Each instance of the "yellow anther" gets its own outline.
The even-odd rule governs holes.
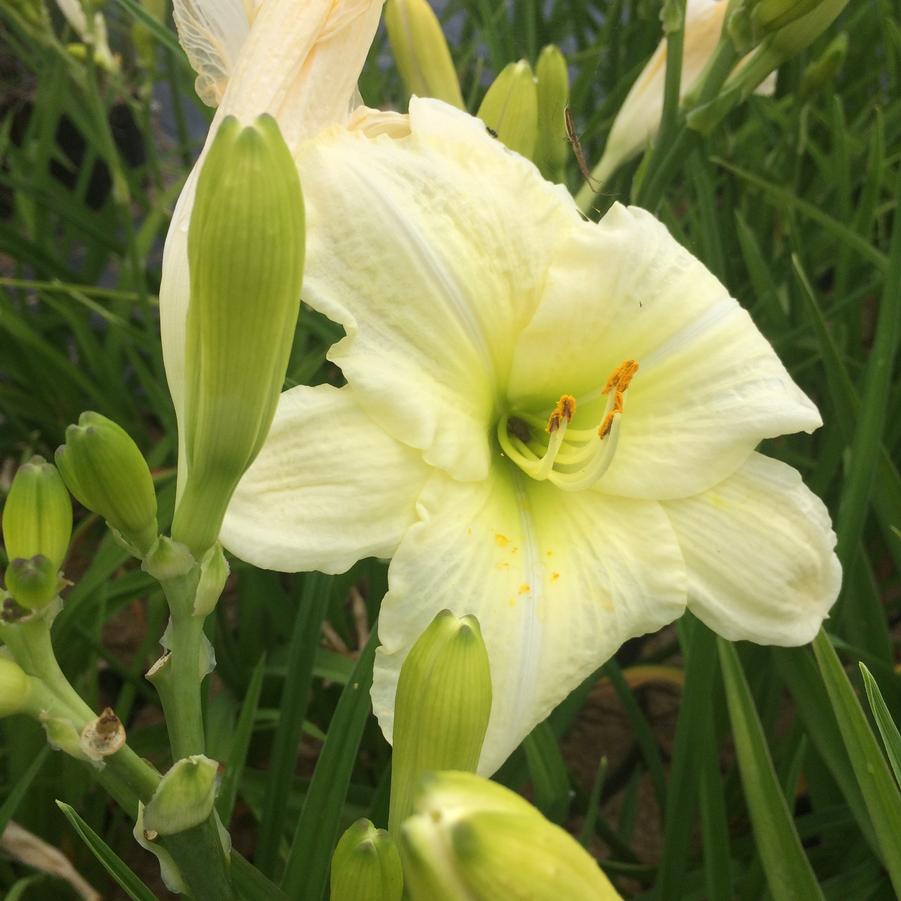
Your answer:
[[[557,431],[562,423],[564,422],[568,425],[571,421],[575,412],[576,406],[576,401],[574,397],[570,395],[562,395],[558,401],[548,420],[546,427],[546,432],[553,433]]]
[[[613,387],[619,392],[625,392],[634,376],[639,368],[638,362],[634,360],[626,360],[615,369],[608,379],[603,391],[606,395]]]
[[[612,427],[615,415],[618,412],[622,412],[621,408],[619,411],[614,409],[606,415],[601,425],[598,430],[598,437],[603,440],[609,433]]]

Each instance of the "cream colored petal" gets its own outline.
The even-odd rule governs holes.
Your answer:
[[[250,31],[250,19],[243,0],[173,0],[173,16],[178,32],[180,42],[197,76],[195,88],[198,95],[208,106],[217,106],[221,100],[241,48]]]
[[[662,39],[652,56],[634,83],[615,118],[605,146],[603,166],[599,166],[593,175],[603,182],[617,167],[640,151],[657,132],[662,111],[666,61],[666,40]],[[687,4],[680,90],[681,97],[692,87],[717,45],[722,27],[728,0],[692,0]]]
[[[804,485],[798,472],[785,464],[755,453],[734,475],[699,496],[663,504],[674,526],[687,564],[689,579],[689,608],[712,629],[729,640],[749,640],[763,644],[790,646],[805,644],[814,638],[840,590],[841,568],[834,551],[836,538],[825,505]]]
[[[266,445],[237,487],[220,536],[223,545],[239,557],[265,569],[289,572],[315,570],[331,573],[343,572],[358,560],[368,556],[391,556],[407,528],[415,521],[414,503],[429,473],[418,454],[390,438],[365,415],[349,388],[300,386],[283,394]]]
[[[536,724],[629,638],[655,630],[679,616],[685,607],[686,579],[681,554],[666,516],[658,504],[602,496],[589,492],[565,494],[548,484],[526,479],[506,461],[498,461],[487,481],[460,484],[437,472],[428,483],[417,504],[418,521],[405,535],[389,568],[389,590],[381,609],[373,694],[373,708],[389,740],[393,724],[393,703],[400,666],[410,647],[439,611],[447,608],[457,615],[473,614],[478,618],[489,656],[493,687],[492,712],[479,769],[484,775],[494,772]]]
[[[377,26],[383,0],[266,0],[253,15],[253,26],[241,42],[237,56],[222,73],[229,78],[203,150],[184,187],[175,210],[165,244],[160,299],[160,312],[164,362],[177,417],[181,425],[183,400],[185,325],[189,298],[189,273],[187,255],[187,236],[198,172],[222,117],[233,114],[247,124],[264,112],[274,115],[289,146],[294,146],[329,123],[345,121],[350,114],[350,104],[357,99],[356,83]],[[203,17],[204,28],[229,31],[225,23],[238,18],[237,8],[205,0],[193,0],[190,8]],[[184,455],[180,453],[179,492],[184,484]],[[237,45],[236,29],[232,29],[231,45]],[[211,80],[215,70],[207,67]]]
[[[678,244],[659,221],[643,210],[615,205],[599,224],[584,223],[558,255],[549,274],[542,305],[518,342],[511,378],[512,408],[552,403],[564,392],[577,398],[576,425],[588,427],[600,420],[600,391],[612,370],[626,359],[635,359],[640,367],[625,395],[616,456],[598,486],[603,492],[656,499],[692,496],[732,474],[762,439],[799,431],[813,431],[822,423],[816,408],[797,386],[748,315],[704,265]]]
[[[481,478],[488,472],[490,422],[503,391],[514,338],[535,310],[553,249],[581,221],[566,190],[546,184],[532,164],[510,152],[488,134],[481,122],[438,101],[415,99],[411,103],[407,136],[393,139],[382,133],[370,138],[366,129],[335,129],[303,145],[298,155],[307,211],[308,247],[304,300],[344,326],[347,336],[330,352],[372,416],[396,438],[423,450],[426,460],[463,478]]]

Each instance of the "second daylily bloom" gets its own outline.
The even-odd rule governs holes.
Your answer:
[[[820,426],[818,411],[794,382],[749,317],[717,279],[646,212],[616,205],[599,224],[584,222],[567,191],[543,181],[536,168],[489,136],[481,122],[437,101],[415,100],[400,138],[336,126],[296,149],[309,218],[304,300],[346,328],[346,336],[329,353],[348,381],[344,388],[299,386],[283,395],[268,441],[238,489],[223,528],[222,543],[246,560],[273,570],[341,572],[363,556],[390,556],[389,591],[382,604],[373,698],[375,712],[390,739],[398,673],[408,650],[440,610],[478,617],[490,661],[494,701],[479,769],[492,773],[536,723],[628,639],[668,624],[688,608],[726,638],[792,646],[810,641],[837,595],[840,575],[828,513],[791,467],[754,452],[760,440]]]

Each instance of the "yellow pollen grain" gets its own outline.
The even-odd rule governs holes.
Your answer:
[[[639,368],[638,362],[634,360],[627,360],[616,367],[608,379],[603,390],[604,395],[609,393],[611,389],[616,388],[618,392],[624,392],[628,388],[631,381]]]
[[[614,410],[607,414],[603,422],[598,430],[598,437],[603,440],[609,433],[611,429],[616,411]]]
[[[570,395],[562,395],[558,401],[548,420],[546,431],[551,434],[556,431],[564,421],[568,424],[572,419],[574,415],[576,407],[576,401],[574,397]]]
[[[524,583],[520,585],[518,590],[518,594],[521,595],[527,594],[530,590],[530,584]]]
[[[496,533],[495,538],[495,543],[500,547],[506,547],[509,543],[509,538],[501,533]]]
[[[558,572],[553,572],[551,575],[551,581],[554,582],[558,581],[560,577],[560,573]]]

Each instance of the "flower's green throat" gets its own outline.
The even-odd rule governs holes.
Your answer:
[[[626,360],[615,369],[608,379],[602,392],[608,399],[600,422],[596,428],[582,429],[569,428],[576,410],[576,399],[570,395],[561,396],[546,422],[532,414],[514,412],[503,415],[498,421],[497,436],[504,453],[525,473],[535,480],[547,480],[564,490],[577,491],[590,487],[599,481],[612,463],[618,442],[619,421],[624,411],[624,395],[639,367],[635,360]]]

